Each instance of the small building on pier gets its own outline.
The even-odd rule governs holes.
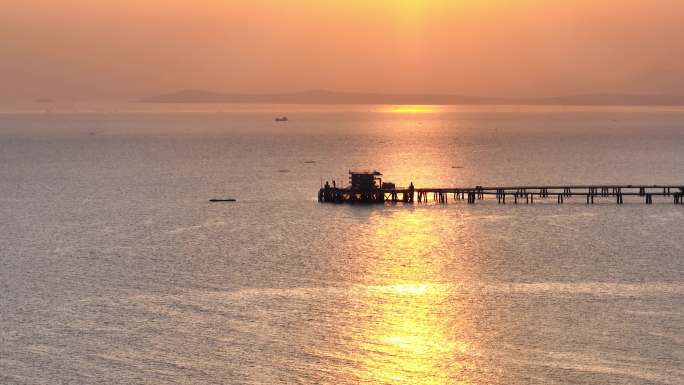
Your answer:
[[[377,171],[353,171],[349,170],[350,178],[351,191],[364,192],[368,192],[378,190],[382,187],[382,174]]]
[[[375,170],[371,171],[355,171],[349,170],[350,186],[343,188],[339,187],[334,184],[331,187],[328,182],[319,191],[318,199],[322,202],[328,202],[341,203],[345,202],[354,203],[383,203],[386,201],[396,202],[400,200],[399,196],[401,195],[401,200],[407,203],[413,203],[414,189],[412,184],[407,188],[397,188],[395,184],[390,182],[383,182],[381,173]]]

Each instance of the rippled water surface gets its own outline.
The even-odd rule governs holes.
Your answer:
[[[684,382],[684,209],[664,199],[649,207],[635,198],[618,207],[609,199],[588,207],[578,198],[560,206],[553,199],[533,205],[497,205],[495,200],[470,206],[461,203],[371,206],[333,206],[315,202],[321,180],[345,180],[349,168],[377,168],[400,186],[412,181],[417,187],[563,183],[684,183],[684,109],[481,108],[271,107],[186,112],[77,112],[0,114],[0,384],[680,384]],[[237,203],[209,204],[208,198],[237,197]],[[273,117],[287,112],[287,124],[273,123]]]

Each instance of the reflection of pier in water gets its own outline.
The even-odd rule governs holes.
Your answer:
[[[441,203],[448,203],[450,197],[456,201],[467,201],[470,205],[490,197],[495,198],[499,204],[514,203],[534,204],[535,199],[554,198],[558,204],[563,204],[568,198],[581,197],[588,204],[593,204],[597,198],[611,198],[618,204],[624,204],[624,197],[641,197],[646,204],[652,204],[654,196],[671,198],[674,204],[684,204],[684,184],[678,185],[620,185],[616,184],[602,185],[572,185],[488,186],[441,188],[415,188],[412,183],[407,187],[397,187],[392,183],[383,182],[379,171],[350,171],[350,185],[343,188],[328,183],[319,190],[318,198],[319,202],[332,203],[374,203],[397,202],[412,203],[416,202],[425,203],[431,200]]]

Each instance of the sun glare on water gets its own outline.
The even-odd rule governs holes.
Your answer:
[[[441,111],[442,107],[438,106],[430,105],[400,105],[396,106],[392,106],[382,111],[385,112],[400,114],[412,114],[431,113],[435,113]]]
[[[399,212],[390,217],[379,215],[373,218],[375,231],[367,238],[368,243],[384,245],[382,249],[368,262],[366,279],[374,283],[358,293],[357,298],[365,305],[357,308],[359,323],[347,331],[349,340],[354,341],[361,353],[350,358],[358,363],[358,384],[398,384],[423,385],[454,384],[465,385],[471,383],[463,371],[466,365],[472,369],[476,364],[470,360],[476,349],[464,336],[469,327],[467,319],[461,319],[450,305],[455,287],[441,279],[441,261],[436,256],[440,241],[433,233],[434,222],[432,218],[419,212]]]

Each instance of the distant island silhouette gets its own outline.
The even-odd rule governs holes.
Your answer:
[[[184,90],[176,92],[143,98],[135,101],[141,103],[213,103],[278,104],[398,104],[421,105],[579,105],[616,106],[623,105],[632,106],[647,105],[670,106],[684,106],[684,95],[676,95],[654,94],[650,95],[622,94],[594,94],[563,96],[543,98],[508,98],[429,94],[395,94],[373,93],[340,92],[325,90],[314,90],[290,93],[254,94],[224,93],[201,90]]]

